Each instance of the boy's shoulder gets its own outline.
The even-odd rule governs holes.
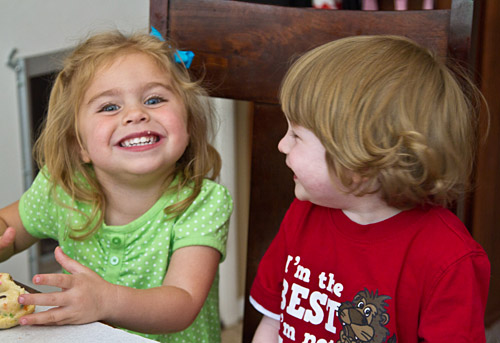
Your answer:
[[[418,257],[423,265],[433,266],[437,267],[436,273],[439,273],[459,261],[468,258],[486,260],[488,259],[486,253],[479,243],[475,241],[471,234],[457,216],[449,210],[441,207],[432,207],[422,211],[422,217],[416,228],[416,233],[409,248],[412,255]]]
[[[461,220],[454,213],[447,209],[440,207],[432,207],[427,210],[424,225],[427,233],[432,235],[435,240],[443,239],[442,244],[447,244],[447,242],[454,242],[455,244],[462,245],[464,249],[482,249],[478,243],[473,238],[471,234]]]
[[[373,229],[379,230],[383,227],[384,234],[403,240],[413,240],[413,245],[424,247],[428,250],[431,255],[435,252],[439,255],[443,254],[456,255],[461,255],[471,253],[478,253],[483,254],[484,250],[473,238],[471,234],[466,227],[456,215],[448,209],[437,206],[426,206],[415,208],[402,212],[389,220],[383,221]],[[287,219],[296,223],[300,223],[311,216],[326,216],[336,218],[344,218],[340,210],[323,207],[315,205],[308,201],[303,201],[295,199],[290,206],[286,215]],[[352,224],[349,220],[336,221],[337,224]],[[355,229],[350,226],[349,230]],[[344,232],[343,228],[339,229]]]

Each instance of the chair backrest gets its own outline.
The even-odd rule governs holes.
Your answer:
[[[393,34],[406,36],[434,50],[443,57],[468,62],[472,56],[471,50],[474,2],[467,0],[453,0],[450,9],[418,11],[368,11],[320,10],[309,8],[296,8],[247,3],[238,1],[204,0],[151,0],[150,23],[163,34],[174,40],[181,49],[195,51],[196,57],[191,68],[196,75],[204,75],[213,96],[252,101],[254,105],[252,137],[251,180],[246,282],[247,296],[260,260],[278,229],[285,212],[293,198],[293,183],[291,174],[284,164],[284,158],[277,150],[277,143],[286,130],[286,124],[278,104],[277,96],[279,85],[293,57],[329,41],[353,35]],[[250,342],[261,316],[250,306],[246,299],[243,342]]]

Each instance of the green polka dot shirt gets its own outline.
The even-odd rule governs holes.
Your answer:
[[[229,219],[233,206],[231,197],[226,188],[210,180],[205,180],[200,193],[193,203],[180,215],[173,219],[168,219],[164,212],[164,208],[189,195],[191,190],[186,188],[179,194],[164,194],[145,214],[128,224],[121,226],[110,226],[103,224],[97,232],[82,242],[69,238],[69,227],[80,227],[86,219],[82,214],[64,207],[56,202],[50,192],[51,184],[42,171],[19,202],[19,211],[23,224],[28,232],[35,237],[55,239],[69,257],[92,269],[109,282],[138,289],[152,288],[162,285],[173,252],[181,247],[200,245],[212,247],[221,252],[221,261],[225,258]],[[218,275],[212,286],[206,301],[194,323],[187,329],[178,333],[158,335],[135,333],[160,342],[191,343],[201,342],[206,343],[220,342],[220,325],[218,301]],[[73,203],[70,196],[57,186],[56,193],[59,201],[89,215],[91,210],[90,205],[80,202]]]

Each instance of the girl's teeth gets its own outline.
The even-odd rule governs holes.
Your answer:
[[[139,146],[152,144],[156,142],[157,141],[156,137],[151,136],[149,137],[139,137],[124,141],[120,144],[122,147],[126,147]]]

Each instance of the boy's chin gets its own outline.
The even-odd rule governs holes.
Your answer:
[[[295,196],[298,200],[305,201],[310,201],[310,198],[304,190],[298,185],[296,185],[295,188],[294,192]]]

